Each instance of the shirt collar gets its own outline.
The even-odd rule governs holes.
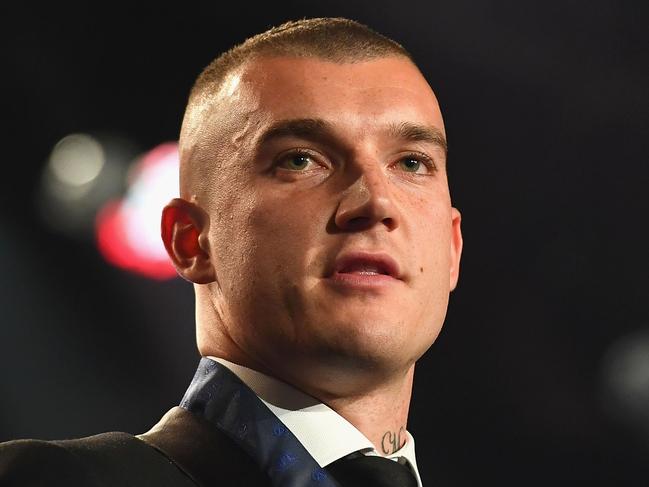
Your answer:
[[[224,359],[210,356],[209,358],[225,366],[241,379],[262,401],[291,431],[321,467],[325,467],[331,463],[358,450],[367,455],[383,456],[374,447],[371,441],[343,417],[317,399],[298,390],[293,386],[249,368],[230,362]],[[415,475],[419,487],[422,486],[416,462],[414,437],[406,430],[407,440],[403,447],[387,457],[393,459],[404,458],[410,465]]]

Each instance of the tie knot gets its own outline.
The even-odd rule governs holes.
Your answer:
[[[378,456],[355,455],[342,458],[326,467],[333,477],[344,487],[417,487],[416,479],[409,467],[394,460]]]

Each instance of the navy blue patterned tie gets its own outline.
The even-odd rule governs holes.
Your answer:
[[[224,366],[210,359],[203,358],[191,384],[182,400],[180,406],[206,419],[226,434],[253,458],[268,476],[275,487],[341,487],[328,472],[321,468],[292,433],[239,378]]]

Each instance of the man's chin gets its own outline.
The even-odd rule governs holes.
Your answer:
[[[405,351],[403,347],[398,352],[390,350],[379,343],[360,342],[349,342],[335,346],[329,344],[313,351],[312,355],[308,357],[298,372],[293,369],[290,373],[297,376],[294,382],[300,383],[306,376],[308,384],[313,390],[307,391],[318,397],[324,399],[317,391],[324,393],[324,397],[330,396],[347,397],[368,392],[387,383],[401,379],[411,368],[415,362]]]
[[[320,353],[325,356],[334,357],[344,361],[355,361],[358,367],[362,362],[374,367],[381,363],[386,364],[404,362],[404,356],[409,356],[409,350],[417,340],[412,333],[408,333],[402,321],[390,320],[384,316],[378,317],[363,315],[354,320],[354,316],[346,316],[344,320],[331,320],[326,323],[325,333],[320,335]]]

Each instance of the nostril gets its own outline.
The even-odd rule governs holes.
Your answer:
[[[377,224],[376,220],[372,218],[363,216],[358,216],[339,222],[339,227],[344,230],[355,231],[361,231],[366,230],[371,228]],[[390,218],[385,218],[379,221],[387,227],[388,231],[392,231],[396,227],[394,219]]]
[[[346,226],[351,230],[363,230],[371,226],[371,222],[370,218],[366,217],[355,217],[350,219],[346,222]]]
[[[395,230],[398,226],[397,211],[390,198],[371,194],[364,198],[356,198],[358,192],[346,194],[338,205],[334,218],[334,222],[338,228],[344,231],[362,231],[367,230],[376,226],[386,226],[388,231]]]
[[[395,229],[396,227],[396,223],[394,219],[389,217],[387,217],[383,219],[382,222],[390,231]]]

